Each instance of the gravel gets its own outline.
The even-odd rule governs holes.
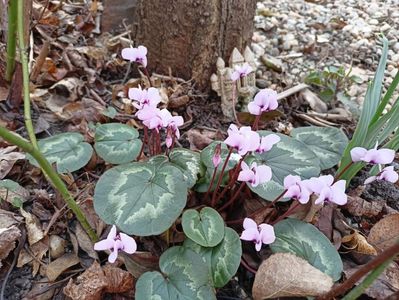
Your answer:
[[[381,52],[379,40],[379,35],[383,32],[389,41],[388,64],[386,72],[385,87],[389,85],[398,70],[399,60],[399,0],[386,0],[382,1],[370,0],[303,1],[297,0],[266,0],[258,2],[255,20],[255,31],[252,40],[252,47],[261,73],[257,72],[257,79],[263,79],[262,83],[275,86],[281,90],[301,82],[310,71],[322,69],[326,66],[333,65],[337,66],[344,65],[348,71],[353,66],[352,73],[361,77],[364,81],[351,91],[352,100],[362,103],[367,87],[368,81],[372,78],[377,67]],[[264,66],[260,57],[267,55],[277,58],[282,61],[283,73],[279,73],[274,70]]]

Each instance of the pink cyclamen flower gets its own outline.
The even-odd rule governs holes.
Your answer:
[[[253,101],[248,104],[248,110],[251,114],[256,115],[260,115],[264,112],[266,112],[274,110],[278,107],[277,96],[277,92],[271,89],[261,89],[255,96]]]
[[[224,142],[231,147],[237,150],[240,155],[244,155],[249,152],[257,150],[259,146],[260,142],[260,137],[258,133],[254,131],[252,131],[251,127],[247,126],[242,127],[239,129],[235,124],[231,124],[228,129],[228,136]]]
[[[251,66],[247,63],[242,64],[244,65],[239,66],[235,66],[235,70],[231,75],[231,80],[236,81],[241,78],[246,76],[252,72],[253,70]]]
[[[284,197],[289,198],[293,198],[297,200],[302,204],[306,204],[309,201],[311,192],[309,190],[307,186],[308,181],[307,180],[303,180],[298,176],[289,175],[284,178],[284,189],[288,191],[284,194]]]
[[[273,146],[274,145],[278,143],[281,139],[278,135],[274,134],[269,134],[269,135],[262,137],[261,138],[259,146],[256,150],[257,153],[263,153],[269,151],[270,151]]]
[[[147,65],[147,56],[146,58],[147,52],[147,48],[144,46],[139,46],[136,48],[125,48],[123,49],[121,54],[124,59],[132,61],[140,64],[144,67],[148,66]]]
[[[253,162],[250,167],[243,161],[242,160],[241,166],[241,170],[238,176],[237,180],[240,181],[249,182],[253,188],[254,187],[255,187],[266,182],[270,181],[272,177],[272,172],[270,167],[268,166],[263,165],[257,166],[257,162]]]
[[[158,116],[162,121],[162,127],[166,128],[167,131],[166,144],[169,149],[172,144],[173,140],[173,134],[178,140],[180,137],[180,132],[178,128],[184,124],[184,119],[180,116],[172,116],[172,115],[166,108],[164,109],[163,109],[158,112]]]
[[[258,226],[255,221],[249,218],[245,218],[243,224],[244,230],[241,235],[240,240],[251,241],[255,243],[255,249],[259,252],[263,244],[270,244],[274,242],[276,238],[275,235],[273,226],[263,223]]]
[[[212,161],[214,168],[217,168],[221,162],[221,144],[219,144],[221,143],[217,144],[215,148],[213,158],[212,156]]]
[[[389,167],[385,167],[380,173],[375,176],[372,176],[366,179],[364,183],[364,184],[368,184],[376,180],[382,180],[394,183],[398,181],[399,177],[398,173],[394,171],[394,167],[392,166],[387,166]]]
[[[375,148],[368,150],[364,148],[360,147],[355,147],[350,151],[351,157],[353,162],[357,162],[361,161],[373,164],[388,164],[392,162],[394,158],[395,154],[395,151],[391,149],[387,149],[385,148],[381,149],[377,149],[377,145]]]
[[[103,250],[108,250],[112,251],[107,260],[111,263],[115,262],[118,255],[119,250],[123,251],[129,254],[133,254],[137,249],[137,245],[134,239],[126,234],[122,233],[117,234],[116,226],[113,225],[106,239],[100,241],[94,244],[94,250],[98,251]]]
[[[139,102],[137,103],[133,103],[133,107],[134,105],[137,109],[141,109],[147,106],[151,106],[156,107],[161,101],[161,97],[159,92],[158,89],[151,87],[147,89],[142,90],[140,85],[138,88],[130,88],[128,92],[128,98]]]
[[[346,180],[340,180],[334,183],[334,177],[331,175],[327,175],[325,176],[321,176],[317,178],[312,178],[307,182],[307,186],[310,191],[320,196],[316,199],[315,204],[319,204],[323,203],[327,201],[340,205],[345,205],[347,202],[347,195],[345,194],[346,184]]]

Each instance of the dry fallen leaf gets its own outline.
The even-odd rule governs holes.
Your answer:
[[[91,258],[99,260],[97,252],[94,249],[94,244],[89,237],[80,224],[81,223],[76,223],[75,230],[75,232],[79,246],[82,250],[86,252]]]
[[[40,227],[40,225],[39,221],[36,216],[32,215],[31,213],[27,212],[22,208],[20,208],[21,215],[25,218],[25,222],[27,231],[28,239],[29,243],[31,246],[42,239],[44,236],[43,230]]]
[[[47,278],[51,281],[53,281],[66,270],[80,262],[79,258],[74,254],[70,253],[67,253],[62,256],[54,261],[51,262],[46,268],[46,272]]]
[[[10,146],[0,150],[0,180],[4,178],[7,175],[14,165],[16,161],[21,159],[25,159],[25,154],[15,151],[13,150],[17,149],[17,146]]]
[[[347,248],[345,249],[353,250],[357,252],[362,254],[373,255],[377,255],[377,252],[375,248],[367,242],[366,238],[356,230],[353,230],[353,233],[350,234],[343,237],[342,238],[343,247]]]
[[[57,235],[50,235],[49,240],[49,244],[50,256],[52,259],[56,259],[62,256],[65,252],[65,247],[67,244],[67,243],[64,239]]]
[[[378,252],[382,252],[385,249],[393,245],[399,238],[399,214],[397,213],[386,216],[374,225],[371,229],[368,238],[367,237],[368,242],[376,248]]]
[[[257,272],[255,278],[252,291],[255,300],[283,297],[296,297],[317,296],[325,293],[329,291],[333,284],[333,279],[311,265],[305,260],[290,253],[276,253],[271,256],[262,263]]]
[[[32,263],[32,275],[35,276],[39,270],[41,263],[42,258],[44,257],[48,250],[48,241],[46,236],[44,239],[39,241],[33,245],[29,248],[29,252],[23,248],[20,252],[18,257],[17,266],[19,268],[25,265],[25,264]]]
[[[100,300],[105,292],[112,293],[123,293],[134,289],[134,280],[132,275],[128,272],[122,270],[122,269],[109,265],[102,268],[97,261],[94,261],[91,267],[86,270],[85,272],[78,276],[75,282],[71,279],[63,290],[65,295],[74,300]]]
[[[16,241],[20,238],[21,234],[21,232],[17,226],[13,225],[12,226],[5,228],[0,228],[0,267],[2,266],[1,261],[1,260],[6,258],[9,254],[15,247],[16,245]]]
[[[385,201],[377,201],[369,202],[357,195],[352,196],[348,195],[348,202],[345,206],[345,208],[351,215],[356,216],[374,217],[381,213],[385,205]]]

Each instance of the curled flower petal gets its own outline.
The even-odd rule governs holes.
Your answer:
[[[133,254],[137,249],[137,245],[134,239],[131,237],[123,233],[120,233],[121,243],[122,241],[123,247],[123,251],[129,254]]]
[[[240,239],[247,241],[253,241],[258,239],[259,235],[259,231],[258,231],[257,227],[255,228],[250,228],[243,231],[240,237]]]
[[[107,250],[113,247],[113,239],[111,240],[106,239],[95,243],[94,246],[94,250],[98,251]]]
[[[243,228],[245,229],[254,228],[258,228],[258,226],[254,220],[250,218],[245,218],[243,222]]]
[[[260,232],[262,243],[266,244],[270,244],[274,242],[276,238],[275,235],[273,226],[272,226],[268,224],[260,224],[259,227],[261,229]]]
[[[353,147],[355,148],[351,149],[350,154],[353,162],[357,162],[362,160],[362,158],[366,155],[367,151],[367,149],[360,147]]]

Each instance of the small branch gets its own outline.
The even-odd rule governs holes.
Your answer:
[[[272,222],[272,226],[273,225],[284,219],[286,217],[287,217],[292,214],[301,203],[298,200],[296,203],[292,204],[290,208],[282,215],[278,218]]]
[[[25,45],[24,26],[24,1],[10,1],[13,2],[17,2],[17,10],[18,16],[17,21],[18,34],[19,48],[21,59],[23,78],[23,88],[24,110],[24,116],[26,128],[30,140],[34,148],[38,149],[37,143],[34,131],[33,123],[32,123],[30,106],[29,75],[28,65],[27,50]]]
[[[374,270],[365,280],[363,283],[370,285],[374,279],[376,279],[381,272],[385,268],[379,267],[387,262],[387,265],[399,252],[399,240],[396,243],[388,248],[377,256],[372,260],[357,270],[354,274],[341,284],[336,286],[327,293],[317,298],[317,300],[328,300],[343,294],[353,287],[362,277],[372,270]],[[368,286],[364,286],[365,289]],[[347,298],[350,299],[355,299],[353,298]]]
[[[17,1],[8,1],[8,23],[7,44],[6,67],[6,71],[5,78],[7,82],[11,81],[15,66],[16,44],[16,40],[17,18]]]
[[[97,241],[98,238],[95,232],[91,227],[82,211],[75,201],[64,183],[59,176],[54,170],[50,164],[37,148],[35,148],[32,144],[20,137],[14,134],[5,128],[0,125],[0,136],[9,142],[19,147],[28,153],[32,155],[39,164],[46,176],[54,187],[61,195],[70,209],[71,209],[80,223],[91,239],[93,241]]]
[[[38,56],[36,59],[36,62],[31,73],[30,79],[35,82],[38,76],[39,75],[44,63],[49,51],[50,47],[50,42],[46,40],[45,42],[44,40],[42,47]]]

